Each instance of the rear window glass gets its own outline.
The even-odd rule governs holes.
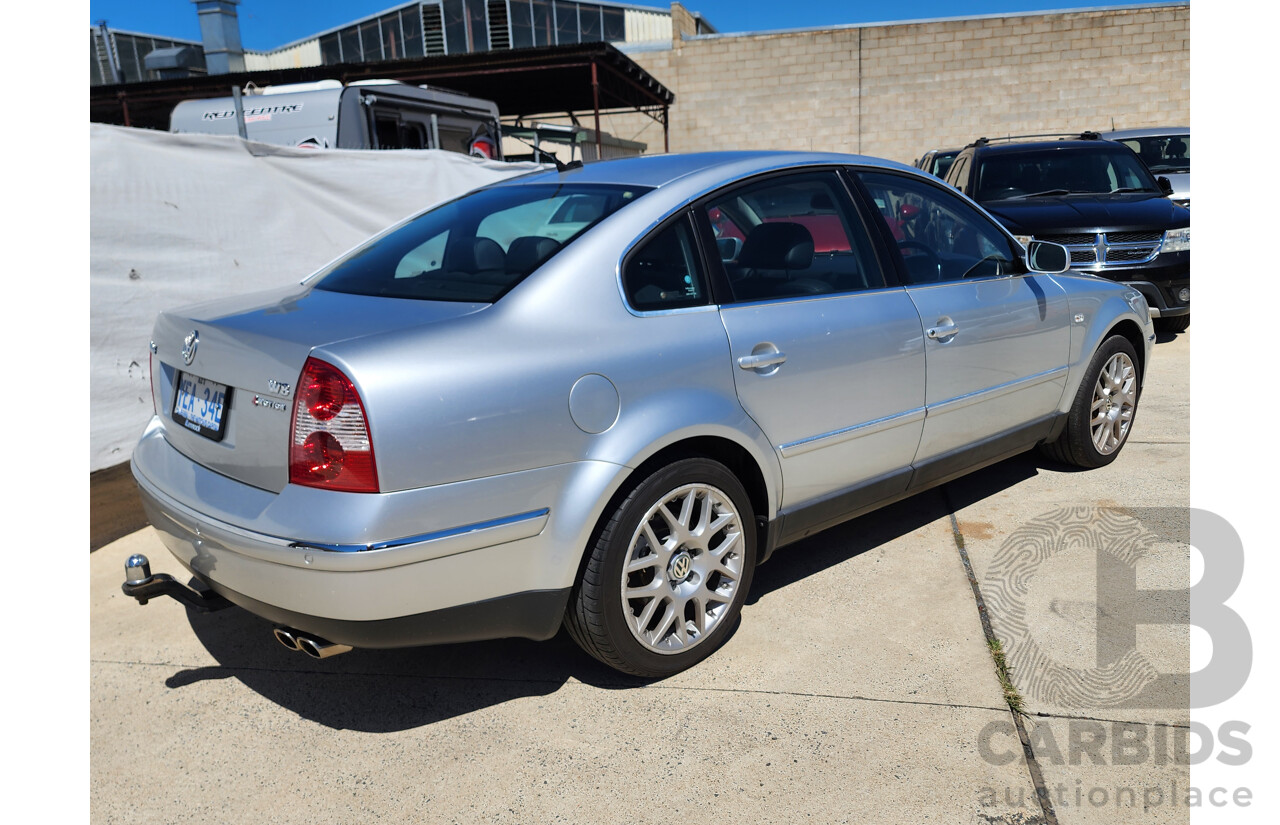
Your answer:
[[[319,289],[352,294],[441,301],[494,302],[593,225],[640,196],[650,188],[584,184],[533,184],[482,189],[425,213],[396,230],[368,244],[335,264],[315,285]]]
[[[1151,171],[1156,174],[1173,173],[1190,173],[1190,134],[1185,134],[1129,138],[1119,140],[1141,157]]]

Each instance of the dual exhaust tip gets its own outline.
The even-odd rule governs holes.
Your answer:
[[[351,651],[352,647],[348,645],[338,644],[285,627],[277,627],[272,630],[275,638],[285,647],[291,650],[300,651],[315,659],[324,659]]]

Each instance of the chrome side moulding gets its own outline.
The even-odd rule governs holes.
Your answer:
[[[922,420],[926,415],[926,408],[918,408],[834,431],[817,435],[778,446],[782,457],[787,458],[821,448],[831,446],[856,438],[877,433]]]
[[[951,412],[978,403],[990,400],[1066,376],[1068,372],[1068,367],[1059,367],[979,391],[960,396],[926,407],[929,415]]]
[[[548,507],[538,510],[421,535],[367,544],[328,544],[308,542],[294,542],[290,546],[296,548],[321,550],[340,553],[371,552],[433,544],[439,549],[443,549],[446,540],[464,538],[470,539],[483,537],[484,541],[452,552],[461,552],[481,546],[488,546],[537,535],[545,524],[550,512]],[[458,546],[471,545],[471,541],[455,542]],[[434,556],[451,555],[450,551],[432,555]],[[526,527],[535,526],[537,528],[527,532]]]

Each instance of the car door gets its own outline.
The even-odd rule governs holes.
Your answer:
[[[770,440],[779,457],[783,476],[781,509],[788,518],[787,535],[792,538],[820,528],[838,513],[900,493],[907,485],[924,418],[924,340],[914,305],[901,287],[887,285],[876,249],[838,171],[828,169],[774,175],[714,195],[699,207],[714,240],[707,248],[719,250],[719,274],[728,296],[720,301],[720,314],[729,339],[739,401]]]
[[[1069,348],[1068,304],[1064,290],[1048,275],[1028,273],[1015,243],[988,216],[949,189],[909,175],[885,171],[858,171],[867,199],[884,220],[882,230],[890,234],[901,255],[900,272],[924,329],[927,375],[925,395],[926,417],[915,461],[918,471],[913,485],[933,483],[979,461],[1024,447],[1046,435],[1058,408],[1065,386]]]

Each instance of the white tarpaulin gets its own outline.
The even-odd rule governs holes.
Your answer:
[[[199,301],[295,283],[371,235],[409,215],[480,186],[541,167],[482,160],[444,151],[312,151],[245,141],[234,137],[167,133],[91,123],[90,259],[91,277],[91,471],[125,462],[152,412],[148,368],[148,344],[157,312]]]

